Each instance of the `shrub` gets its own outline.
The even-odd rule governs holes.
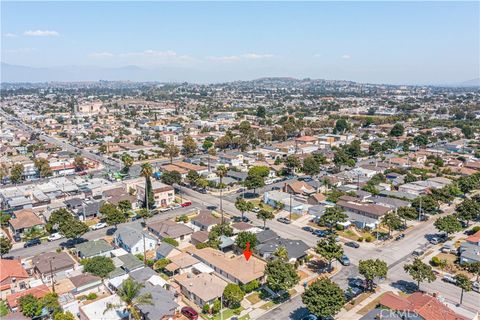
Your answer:
[[[440,263],[440,259],[436,256],[432,257],[432,258],[430,262],[432,266],[439,266],[441,262]]]
[[[258,280],[253,280],[248,283],[242,286],[242,290],[246,293],[249,293],[255,290],[260,287],[260,284]]]
[[[475,233],[479,231],[480,230],[480,226],[475,226],[471,229],[472,233]]]
[[[240,315],[240,314],[242,310],[241,308],[236,308],[238,309],[234,309],[233,312],[235,315]]]
[[[363,237],[360,237],[356,240],[359,242],[363,242],[364,238],[363,240]]]
[[[166,237],[166,238],[163,239],[163,242],[170,244],[173,246],[177,247],[179,244],[175,239]]]
[[[369,235],[370,236],[365,237],[365,241],[369,243],[370,242],[373,240],[373,237]]]
[[[345,228],[343,225],[338,224],[337,223],[336,228],[338,231],[343,231]]]
[[[199,243],[195,245],[196,249],[202,249],[208,247],[208,244],[206,243]]]
[[[206,314],[208,314],[210,311],[210,306],[209,304],[205,304],[202,309],[202,312]]]
[[[87,300],[93,300],[97,298],[97,294],[95,293],[89,293],[86,297]]]

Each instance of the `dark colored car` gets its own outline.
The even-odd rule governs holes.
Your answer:
[[[314,230],[312,227],[306,226],[301,228],[303,229],[302,230],[306,231],[311,233],[315,231]]]
[[[24,243],[24,248],[32,247],[33,246],[40,245],[41,243],[40,239],[36,238],[34,239],[29,240]]]
[[[248,217],[244,216],[243,215],[243,219],[241,216],[236,216],[231,219],[235,222],[243,222],[247,223],[251,221],[250,220]]]
[[[359,248],[360,246],[357,242],[351,241],[350,242],[346,242],[345,245],[349,247],[355,248]]]
[[[281,188],[277,186],[275,186],[270,189],[272,190],[280,190]]]
[[[75,245],[86,242],[89,240],[82,238],[78,238],[76,239],[70,239],[60,244],[60,247],[63,249],[72,249]]]
[[[205,207],[209,210],[216,210],[217,208],[217,206],[210,206],[212,205]]]
[[[402,234],[398,235],[395,239],[395,241],[398,241],[404,238],[405,236],[405,234]]]
[[[316,230],[312,233],[315,235],[319,237],[325,237],[329,234],[323,230]]]
[[[198,314],[193,308],[189,307],[184,307],[181,309],[181,313],[186,317],[191,320],[197,320],[198,318]]]

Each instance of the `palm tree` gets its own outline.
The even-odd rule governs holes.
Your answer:
[[[216,174],[219,177],[220,181],[219,183],[220,187],[220,209],[222,220],[222,225],[224,222],[223,203],[223,178],[226,174],[228,170],[227,169],[224,165],[221,165],[217,167]]]
[[[279,247],[275,250],[274,255],[279,258],[286,261],[287,259],[288,261],[288,253],[287,249],[283,246],[282,246],[280,247]]]
[[[150,178],[153,173],[153,169],[151,165],[148,163],[144,163],[143,165],[142,163],[140,175],[144,177],[145,177],[145,204],[148,211],[148,207],[149,203],[149,194],[151,187],[151,185]]]
[[[117,292],[117,294],[126,305],[126,308],[129,314],[129,319],[132,319],[132,315],[135,320],[143,319],[136,307],[139,305],[153,305],[152,296],[150,293],[145,294],[141,294],[141,290],[145,285],[136,282],[130,278],[126,278]],[[107,306],[103,313],[107,312],[108,310],[122,308],[123,304],[118,305],[114,304],[107,304]]]
[[[133,164],[134,160],[132,156],[131,157],[128,153],[124,153],[121,158],[122,161],[124,165],[123,171],[127,174],[130,168]]]

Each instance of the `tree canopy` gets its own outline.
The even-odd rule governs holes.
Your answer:
[[[343,290],[338,285],[328,278],[321,278],[310,285],[302,295],[302,301],[311,313],[319,317],[325,317],[334,316],[342,309],[345,302],[345,298]]]
[[[267,274],[267,280],[269,288],[277,292],[281,290],[287,290],[291,288],[297,284],[300,279],[296,271],[295,267],[291,264],[281,259],[276,259],[268,262],[265,271],[266,276]]]

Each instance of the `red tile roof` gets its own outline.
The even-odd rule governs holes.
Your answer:
[[[41,298],[45,296],[46,294],[50,293],[50,289],[44,284],[41,285],[24,291],[23,291],[12,294],[11,294],[6,297],[8,305],[11,307],[9,308],[15,308],[18,304],[18,299],[26,295],[31,294],[35,297],[37,298]]]
[[[5,280],[9,278],[24,279],[29,278],[29,275],[18,260],[12,260],[0,259],[0,283],[4,282]]]
[[[474,234],[469,236],[466,240],[466,241],[474,243],[479,243],[480,241],[480,230],[478,231]]]
[[[386,292],[380,301],[380,304],[393,310],[414,312],[426,320],[466,320],[469,319],[457,314],[439,301],[434,297],[421,292],[416,292],[406,298],[394,294],[390,292]]]

